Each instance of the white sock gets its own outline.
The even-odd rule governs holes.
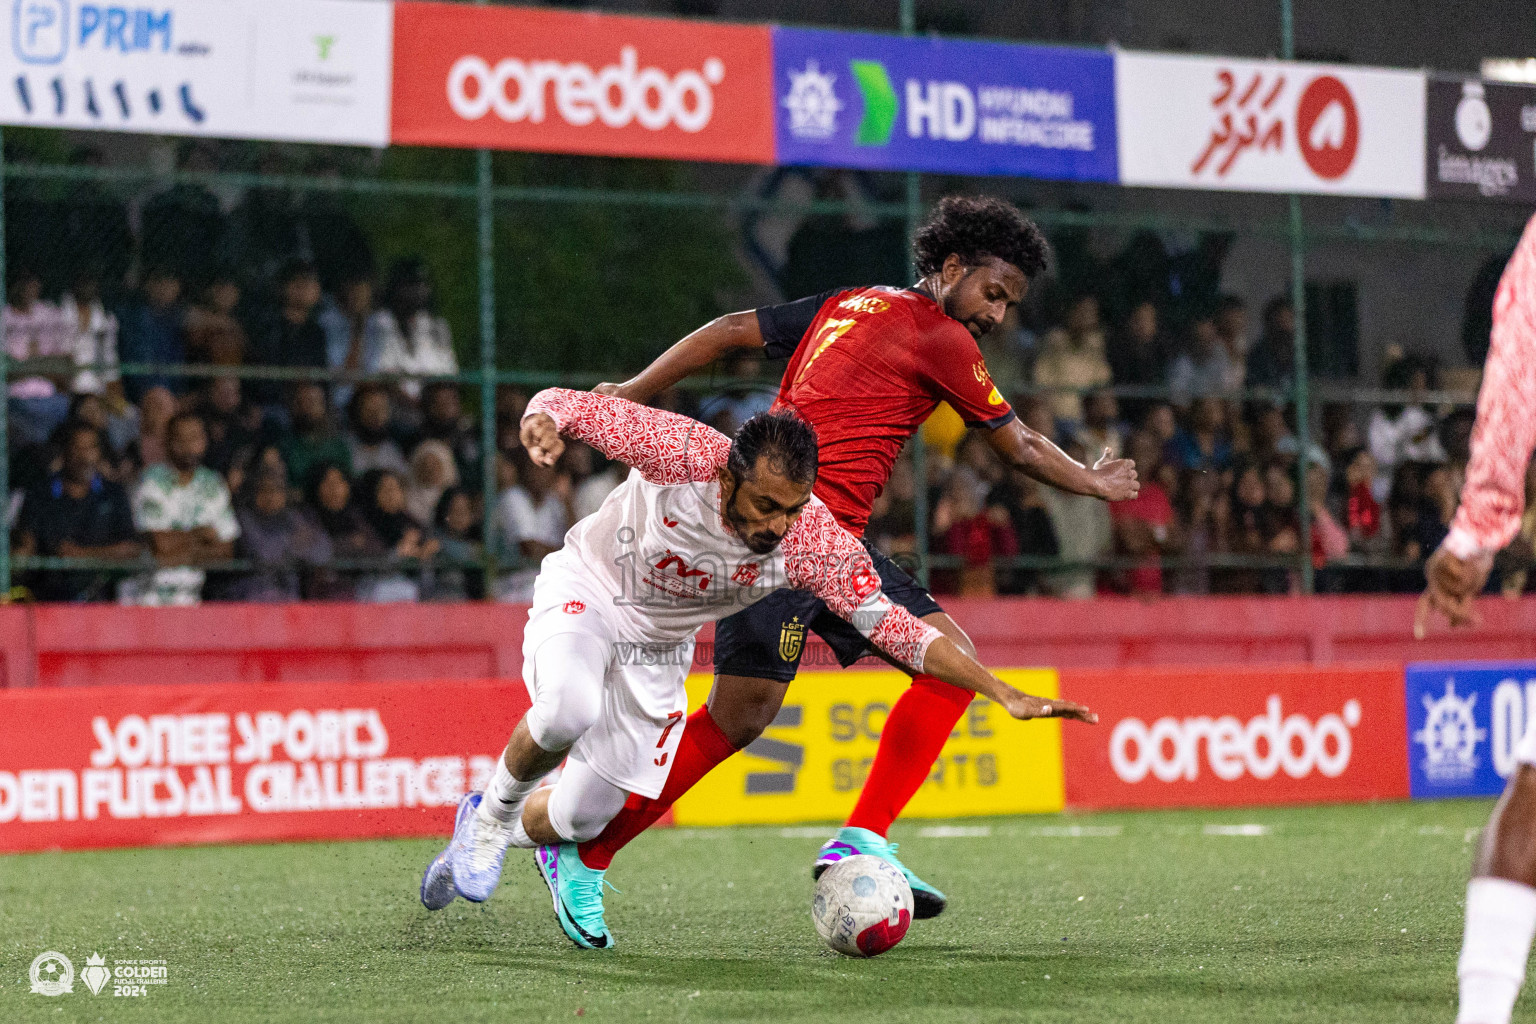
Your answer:
[[[1522,984],[1536,926],[1536,889],[1513,881],[1489,877],[1472,878],[1467,891],[1464,943],[1458,966],[1460,1001],[1456,1024],[1507,1024]]]
[[[512,846],[524,849],[532,849],[540,845],[531,839],[525,830],[520,817],[512,824],[510,842]]]
[[[523,807],[529,795],[538,788],[541,777],[526,781],[516,779],[511,775],[503,758],[498,760],[496,770],[485,790],[477,812],[482,819],[488,823],[506,826],[519,821]]]

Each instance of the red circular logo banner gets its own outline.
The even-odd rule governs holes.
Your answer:
[[[1309,168],[1320,178],[1331,181],[1343,177],[1353,164],[1359,145],[1359,118],[1356,104],[1347,86],[1339,78],[1324,74],[1313,80],[1302,93],[1297,108],[1296,127],[1300,151]]]

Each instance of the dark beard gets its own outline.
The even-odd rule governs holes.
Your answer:
[[[740,539],[754,554],[765,555],[773,552],[783,539],[766,533],[749,534],[743,518],[735,511],[734,500],[725,508],[725,519]]]

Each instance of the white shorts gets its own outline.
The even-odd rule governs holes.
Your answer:
[[[570,756],[583,762],[608,783],[648,798],[660,796],[685,725],[687,711],[685,681],[693,657],[694,639],[675,645],[644,645],[620,640],[610,618],[603,611],[614,598],[556,552],[545,559],[534,587],[534,599],[523,638],[524,681],[533,700],[545,686],[592,685],[590,680],[540,678],[533,655],[548,638],[566,633],[580,633],[600,639],[611,651],[602,685],[602,710],[595,725],[574,742]]]

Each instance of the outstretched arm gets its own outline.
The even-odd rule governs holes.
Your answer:
[[[710,365],[730,350],[742,348],[764,348],[764,341],[756,312],[748,310],[719,317],[691,333],[671,347],[640,373],[622,384],[604,383],[594,389],[596,393],[643,403],[698,370]]]
[[[1140,487],[1134,463],[1128,459],[1110,459],[1108,449],[1091,469],[1071,458],[1048,438],[1024,425],[1016,418],[988,432],[988,440],[1004,461],[1020,469],[1034,479],[1067,492],[1093,496],[1109,501],[1128,500],[1137,496]]]
[[[529,402],[521,424],[521,440],[533,460],[540,465],[553,465],[563,450],[562,435],[585,442],[609,457],[634,467],[652,483],[673,484],[713,480],[729,454],[730,440],[718,431],[686,416],[642,406],[624,399],[552,387],[536,394]]]
[[[992,674],[936,629],[894,603],[881,591],[878,575],[869,556],[856,539],[838,524],[828,509],[818,501],[812,501],[783,542],[787,584],[793,588],[810,590],[888,655],[915,671],[930,674],[952,685],[982,694],[1004,707],[1014,718],[1067,717],[1094,723],[1098,717],[1087,708],[1066,700],[1049,700],[1025,694]]]

